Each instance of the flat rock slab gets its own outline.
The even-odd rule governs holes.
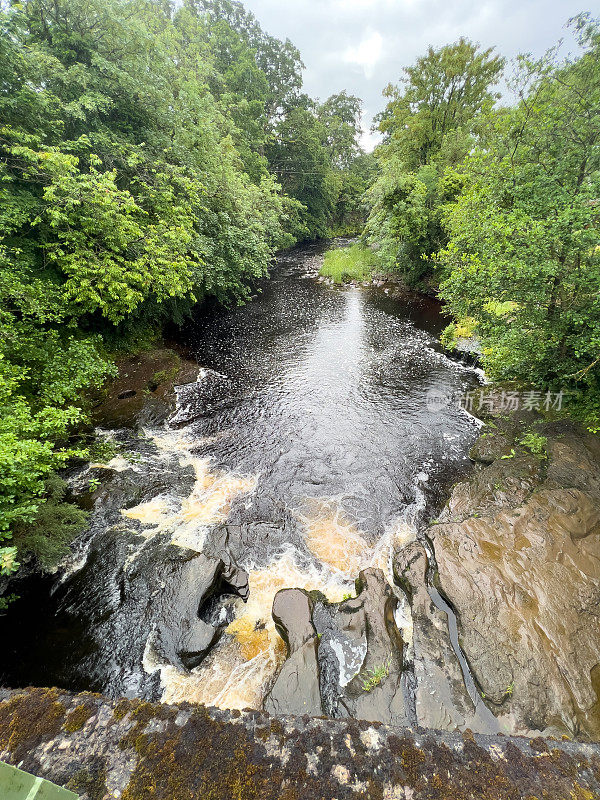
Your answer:
[[[228,711],[189,705],[170,706],[130,700],[110,701],[96,694],[72,694],[53,689],[36,688],[16,691],[0,690],[0,759],[76,792],[84,800],[201,800],[342,800],[360,798],[391,800],[593,800],[600,797],[600,745],[565,741],[502,737],[396,728],[364,721],[300,717],[273,717],[258,711]]]

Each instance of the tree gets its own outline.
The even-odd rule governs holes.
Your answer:
[[[292,107],[287,107],[275,128],[274,135],[265,151],[271,168],[287,194],[296,199],[301,205],[298,210],[296,237],[301,239],[320,238],[327,236],[329,224],[334,209],[337,188],[329,156],[325,144],[325,130],[316,113],[316,105],[306,96],[302,96]]]
[[[332,165],[340,169],[349,169],[356,157],[360,155],[362,151],[359,142],[361,131],[362,104],[360,99],[343,91],[330,97],[318,107],[318,116],[324,127],[325,133],[325,142],[328,149]]]
[[[498,96],[489,90],[498,80],[504,66],[504,59],[494,54],[493,47],[480,52],[479,46],[461,37],[457,43],[435,50],[430,46],[427,55],[419,58],[413,66],[405,68],[402,88],[389,84],[383,95],[391,98],[379,128],[396,144],[396,151],[408,169],[414,169],[431,162],[437,154],[448,149],[446,137],[467,136],[476,128],[476,121],[484,117]]]
[[[52,502],[57,512],[50,516],[68,528],[76,515],[64,505],[60,491],[49,489],[53,472],[81,450],[71,439],[86,417],[84,390],[100,385],[111,369],[102,339],[148,320],[156,327],[210,293],[225,302],[244,302],[253,279],[265,274],[276,248],[294,241],[281,228],[293,209],[264,165],[249,177],[235,142],[243,139],[225,101],[219,104],[206,85],[212,70],[201,20],[183,16],[173,19],[169,5],[139,0],[27,0],[9,7],[0,19],[0,302],[0,466],[0,540],[16,537],[0,551],[4,572],[16,563],[15,546],[40,544],[29,528]],[[249,61],[242,50],[227,77],[232,87]],[[252,101],[250,84],[238,87]],[[260,74],[254,84],[268,92]]]
[[[516,108],[492,120],[485,147],[475,151],[461,168],[465,189],[444,217],[451,240],[439,256],[445,278],[440,291],[456,319],[470,318],[484,346],[486,370],[495,377],[516,379],[535,386],[586,390],[587,397],[598,397],[598,365],[600,357],[600,95],[600,27],[586,15],[573,20],[583,52],[578,59],[559,62],[554,52],[538,62],[521,57],[515,87],[521,98]]]
[[[391,99],[380,119],[380,129],[387,137],[377,151],[381,174],[368,193],[371,210],[364,237],[378,249],[383,264],[387,269],[400,271],[410,283],[418,283],[431,273],[430,257],[445,243],[445,234],[441,224],[441,207],[451,200],[456,187],[444,178],[446,169],[460,163],[475,143],[482,121],[490,111],[496,98],[490,87],[499,79],[504,62],[489,49],[482,51],[476,45],[463,38],[438,50],[431,49],[412,66],[405,68],[401,88],[389,85],[384,94]]]

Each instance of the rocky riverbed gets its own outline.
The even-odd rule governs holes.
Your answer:
[[[305,593],[280,592],[273,613],[288,645],[289,656],[274,686],[267,708],[288,713],[299,710],[299,698],[305,694],[311,713],[331,712],[328,653],[337,640],[352,673],[352,654],[365,652],[350,682],[337,679],[336,713],[398,724],[416,722],[423,727],[451,730],[455,728],[532,735],[564,735],[596,740],[600,737],[600,625],[600,443],[597,437],[567,423],[545,423],[530,416],[492,418],[470,453],[477,466],[472,474],[454,487],[450,500],[435,523],[413,541],[397,549],[393,559],[395,584],[389,585],[382,570],[367,570],[358,577],[356,598],[323,609]],[[396,625],[393,611],[400,606],[399,589],[404,592],[410,607],[410,639]],[[539,453],[520,443],[527,433],[536,433]],[[450,605],[445,613],[435,601],[440,592]],[[315,702],[316,674],[320,674],[321,698]],[[458,634],[452,647],[452,625]]]

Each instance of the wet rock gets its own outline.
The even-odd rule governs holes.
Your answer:
[[[297,589],[287,589],[278,591],[273,602],[272,615],[277,628],[288,647],[290,653],[294,652],[307,641],[315,636],[315,631],[312,621],[312,613],[314,604],[311,598],[305,591]]]
[[[289,714],[318,716],[322,714],[321,699],[319,689],[317,651],[318,642],[316,638],[308,641],[288,657],[281,669],[272,688],[265,698],[264,709],[273,714]]]
[[[426,576],[429,569],[427,553],[422,544],[415,541],[402,549],[394,558],[394,573],[396,581],[406,592],[409,598],[413,623],[413,659],[416,723],[422,727],[440,730],[470,729],[487,732],[497,732],[498,725],[477,693],[475,686],[466,687],[462,668],[449,638],[448,615],[434,604],[427,587]]]
[[[244,497],[233,503],[226,525],[229,537],[229,546],[238,561],[268,561],[271,554],[286,546],[297,534],[299,523],[287,505],[266,489],[262,489],[248,498]]]
[[[320,715],[322,711],[319,687],[319,675],[317,654],[318,642],[312,620],[313,601],[307,593],[298,589],[283,589],[276,594],[273,604],[273,617],[278,630],[288,647],[288,656],[276,678],[274,683],[264,702],[264,708],[271,713]]]
[[[155,655],[169,663],[191,669],[199,665],[220,636],[224,628],[233,617],[233,604],[236,598],[245,601],[249,594],[247,573],[236,566],[226,548],[226,539],[222,535],[212,547],[213,555],[170,547],[161,571],[162,583],[170,589],[163,593],[159,601],[159,609],[155,610],[155,619],[149,641]]]
[[[93,411],[93,423],[103,426],[118,427],[157,424],[165,420],[174,409],[176,400],[175,389],[176,384],[189,382],[196,378],[199,368],[197,362],[182,357],[169,348],[158,347],[123,357],[117,360],[118,373],[116,377],[108,381],[103,390],[103,396],[97,398],[97,403]]]
[[[469,451],[469,456],[473,461],[485,464],[490,464],[504,456],[510,457],[514,442],[514,435],[510,432],[501,432],[496,434],[486,433],[479,437]]]
[[[231,382],[226,376],[216,371],[204,368],[197,369],[193,381],[188,382],[178,381],[174,388],[176,396],[176,410],[169,420],[170,426],[182,426],[202,417],[219,406],[227,403],[232,390]]]
[[[477,473],[472,480],[457,485],[440,523],[429,530],[435,545],[441,587],[458,612],[462,645],[483,692],[496,714],[516,731],[535,730],[598,738],[600,734],[598,684],[592,680],[600,660],[600,456],[598,438],[556,423],[537,429],[547,440],[548,459],[522,453],[515,441],[516,457],[497,460]]]
[[[86,496],[91,480],[99,482],[99,487],[93,494],[91,506],[93,512],[90,521],[89,535],[84,533],[77,544],[85,543],[97,530],[106,530],[112,525],[124,523],[121,511],[149,501],[158,496],[172,495],[183,499],[191,493],[195,480],[193,466],[183,466],[177,453],[159,452],[153,440],[139,436],[131,429],[123,428],[104,433],[108,442],[114,446],[117,455],[106,463],[79,464],[64,473],[71,492],[77,497]],[[129,528],[141,530],[141,524],[132,520],[127,523]]]
[[[246,601],[249,596],[248,574],[245,570],[238,568],[231,563],[223,572],[221,577],[226,587],[231,588],[242,600]]]
[[[403,660],[403,641],[394,619],[394,612],[398,602],[381,569],[371,568],[360,572],[356,584],[357,598],[353,604],[349,599],[345,608],[340,608],[340,616],[349,611],[349,624],[345,630],[360,629],[355,617],[357,613],[364,615],[364,628],[366,635],[366,653],[361,670],[346,687],[343,698],[350,715],[362,719],[393,724],[405,724],[409,718],[402,678]]]
[[[338,603],[329,603],[320,598],[313,600],[307,592],[298,589],[278,591],[273,604],[273,616],[278,630],[288,645],[288,656],[264,704],[265,710],[275,713],[325,713],[331,716],[347,715],[370,721],[401,723],[409,718],[403,682],[403,642],[394,620],[397,599],[380,569],[368,569],[361,572],[356,582],[357,596]]]
[[[206,598],[213,594],[223,569],[223,563],[200,554],[195,554],[186,560],[172,560],[167,577],[172,590],[161,604],[161,611],[150,636],[150,642],[155,654],[167,662],[190,669],[199,665],[220,634],[218,627],[204,621],[199,615],[199,608]]]

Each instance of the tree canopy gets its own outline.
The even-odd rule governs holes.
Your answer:
[[[497,97],[491,89],[501,76],[504,61],[490,49],[484,50],[462,37],[457,43],[436,50],[432,48],[412,66],[405,68],[400,87],[389,85],[384,93],[390,100],[380,119],[379,129],[385,134],[385,142],[377,151],[381,172],[370,191],[371,210],[366,229],[368,240],[378,248],[385,268],[401,271],[409,283],[417,283],[432,271],[429,258],[446,242],[440,212],[442,204],[453,197],[457,186],[445,178],[446,168],[460,162],[473,146],[478,130]]]
[[[3,476],[0,492],[0,570],[12,570],[19,530],[37,520],[46,501],[68,513],[60,491],[49,487],[54,471],[83,450],[72,436],[86,416],[86,392],[102,383],[113,367],[105,342],[140,325],[159,327],[165,320],[178,320],[208,294],[225,303],[245,302],[255,279],[265,275],[275,251],[300,239],[326,236],[333,225],[346,224],[366,184],[360,183],[354,197],[337,204],[343,188],[342,175],[361,152],[355,142],[358,101],[352,97],[353,119],[336,116],[344,104],[325,101],[322,121],[318,104],[302,95],[302,62],[295,46],[268,35],[240,3],[223,0],[188,0],[178,5],[150,0],[27,0],[3,4],[0,19],[0,452]]]
[[[584,15],[574,20],[582,53],[578,58],[559,61],[554,52],[537,62],[525,57],[520,59],[513,87],[520,99],[517,105],[490,119],[483,144],[473,150],[457,170],[464,190],[443,214],[450,241],[437,257],[442,269],[441,295],[457,320],[469,318],[484,347],[486,369],[492,376],[562,389],[585,396],[590,418],[598,419],[598,368],[600,353],[600,28]]]

